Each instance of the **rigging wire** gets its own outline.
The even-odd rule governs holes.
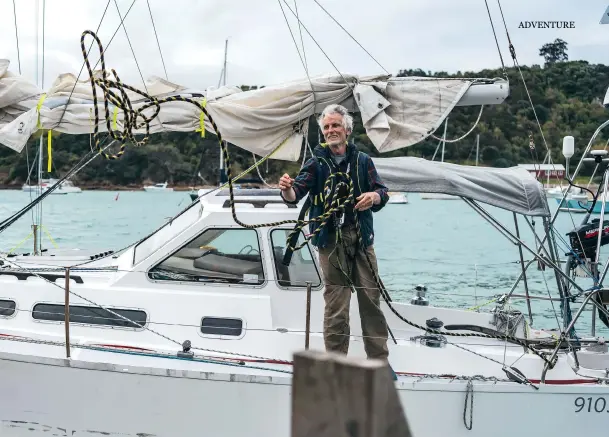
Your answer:
[[[44,89],[44,82],[45,60],[45,34],[46,12],[46,0],[42,0],[42,10],[43,8],[42,17],[42,64],[41,69],[42,67],[41,76],[41,88]]]
[[[44,89],[45,53],[45,44],[46,4],[46,0],[42,0],[42,60],[41,83],[41,89],[45,90]],[[42,189],[42,152],[42,148],[43,136],[41,130],[40,142],[39,151],[40,153],[39,158],[38,181],[38,187],[41,193]],[[38,206],[39,217],[38,218],[38,226],[42,229],[43,211],[43,204],[41,201]],[[39,238],[38,242],[40,247],[40,252],[42,252],[42,238]]]
[[[502,54],[498,41],[494,25],[488,4],[488,0],[485,0],[485,3],[488,15],[496,45],[500,59],[504,75],[507,81],[507,72]]]
[[[295,14],[298,24],[302,49],[302,56],[288,20],[280,0],[277,1],[281,9],[285,21],[290,33],[298,54],[300,58],[313,94],[313,114],[315,114],[317,103],[317,96],[316,91],[311,79],[307,61],[302,31],[303,24],[302,23],[299,16],[297,4],[297,0],[294,0],[295,10]],[[308,124],[307,126],[307,138],[308,136]]]
[[[138,61],[136,56],[129,36],[122,16],[118,5],[117,0],[114,0],[118,15],[121,20],[121,25],[123,28],[131,51],[135,62],[141,79],[147,94],[149,94],[149,91]],[[165,128],[161,119],[158,116],[160,125],[163,129]],[[107,46],[106,49],[107,51]]]
[[[349,83],[337,67],[328,55],[317,41],[312,35],[307,28],[302,22],[298,16],[287,3],[286,0],[281,0],[295,17],[302,26],[309,36],[328,60],[338,73],[346,84],[353,90],[353,86]]]
[[[78,83],[80,77],[85,66],[84,60],[83,63],[68,97],[68,98],[61,116],[56,126],[57,128],[61,123],[64,117],[76,86]],[[111,1],[112,0],[108,0],[108,1],[96,30],[96,33],[98,33],[106,14]],[[118,26],[106,48],[107,49],[114,38],[121,26],[122,22]],[[127,17],[136,0],[133,0],[132,4],[125,15],[123,19]],[[88,50],[87,54],[89,54],[93,46],[94,42],[92,42]]]
[[[358,46],[372,58],[376,64],[384,70],[386,74],[390,75],[389,71],[383,67],[375,57],[367,50],[363,47],[361,43],[346,30],[336,19],[336,18],[321,5],[318,0],[313,0],[339,27],[354,41],[355,41]]]
[[[15,0],[13,0],[14,23],[15,25],[15,33],[17,49],[18,64],[19,72],[20,76],[22,73],[21,69],[20,54],[19,42],[18,31],[17,19],[16,10],[16,5]]]
[[[546,148],[546,150],[550,151],[550,147],[548,145],[544,135],[543,130],[536,111],[525,80],[520,66],[517,60],[515,49],[512,43],[510,38],[509,33],[501,5],[500,0],[497,0],[505,30],[509,46],[510,51],[514,64],[517,68],[519,72],[522,82],[526,92],[541,135],[544,144]]]
[[[285,21],[288,28],[293,41],[302,64],[306,74],[313,93],[314,101],[313,112],[315,111],[315,107],[316,97],[315,89],[311,80],[306,60],[306,56],[304,52],[304,44],[303,47],[303,51],[302,56],[299,48],[286,15],[280,0],[277,0],[282,12]],[[299,29],[301,29],[301,22],[297,14],[296,16],[299,24]],[[302,38],[302,31],[301,33],[301,40]],[[297,1],[295,0],[295,5]]]
[[[514,64],[518,71],[532,110],[544,145],[546,149],[548,158],[551,163],[553,170],[556,171],[556,167],[551,157],[551,149],[547,142],[533,102],[521,68],[518,62],[515,49],[510,37],[501,4],[501,0],[497,0],[497,1],[509,46],[509,50]],[[536,176],[541,174],[541,166],[539,163],[539,158],[535,149],[532,135],[530,135],[530,141],[529,146],[534,163],[539,166],[540,171],[536,171]],[[485,0],[490,21],[496,38],[494,28],[488,7],[487,0]],[[559,186],[562,187],[562,180],[559,179]],[[556,256],[559,261],[558,252]],[[568,184],[572,184],[570,180]],[[553,228],[553,224],[549,225]],[[540,247],[538,251],[542,251]],[[553,244],[550,241],[549,244]],[[539,176],[536,177],[537,180]]]
[[[300,22],[300,20],[298,20],[298,24],[301,43],[303,54],[305,69],[308,75],[308,67],[305,48],[304,43],[302,32],[302,26]],[[298,7],[297,4],[297,0],[294,0],[294,3],[297,20],[299,17]]]
[[[117,10],[117,12],[121,21],[120,25],[123,29],[135,62],[137,68],[146,92],[149,93],[147,86],[136,56],[130,39],[122,16],[118,5],[117,0],[114,0],[115,5]]]
[[[282,12],[285,21],[288,28],[293,41],[302,64],[305,71],[309,80],[310,83],[311,81],[309,75],[308,68],[306,62],[301,54],[300,50],[294,35],[290,26],[289,21],[286,15],[280,0],[277,0]],[[300,27],[300,20],[298,20],[299,24]],[[313,88],[312,83],[311,86]]]
[[[497,1],[509,46],[509,50],[514,64],[518,71],[526,93],[538,127],[541,137],[550,159],[551,159],[551,149],[547,142],[533,102],[521,68],[518,62],[514,46],[511,40],[500,1],[498,0]],[[488,5],[487,0],[485,0],[487,10],[495,38],[497,43],[497,39],[493,22]],[[530,148],[532,144],[531,152],[532,156],[534,149],[535,153],[534,161],[538,166],[539,159],[533,145],[532,136],[530,136]],[[557,170],[553,161],[552,161],[552,166],[555,172]],[[503,64],[503,60],[499,46],[498,50]],[[562,180],[558,179],[560,188],[562,186]],[[507,79],[507,73],[504,66],[503,67]]]
[[[167,71],[162,52],[157,32],[154,21],[153,16],[149,2],[149,0],[146,0],[154,32],[161,59],[161,60],[165,74],[165,79],[169,81]]]

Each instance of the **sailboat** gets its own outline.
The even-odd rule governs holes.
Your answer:
[[[62,435],[200,435],[285,437],[290,431],[292,356],[310,339],[311,349],[323,349],[323,283],[316,251],[311,248],[303,231],[295,234],[302,246],[285,264],[288,237],[305,201],[288,207],[274,190],[235,190],[237,179],[227,167],[229,186],[200,198],[154,231],[119,252],[46,254],[35,256],[0,254],[0,361],[5,381],[0,399],[0,428],[7,437]],[[593,335],[569,335],[586,307],[594,306],[605,318],[607,298],[600,287],[584,290],[570,278],[578,259],[598,260],[588,246],[575,246],[563,272],[550,227],[533,248],[486,211],[483,205],[495,206],[519,218],[554,223],[543,188],[526,170],[470,167],[407,157],[374,159],[378,170],[391,191],[435,192],[458,197],[518,247],[523,273],[510,293],[500,292],[490,313],[433,306],[423,287],[417,287],[409,303],[384,299],[381,305],[391,331],[389,362],[397,375],[396,388],[414,435],[488,436],[509,437],[526,433],[567,437],[585,431],[600,434],[606,430],[609,354],[605,343]],[[223,139],[267,159],[297,160],[308,125],[308,118],[330,103],[346,104],[361,112],[367,134],[378,150],[396,150],[422,141],[421,132],[434,132],[454,106],[501,104],[510,92],[504,79],[391,78],[387,75],[360,77],[344,74],[318,76],[244,92],[230,87],[205,93],[165,81],[150,80],[147,87],[151,97],[164,101],[156,117],[149,99],[125,90],[134,112],[148,106],[150,132],[217,128]],[[0,143],[19,153],[33,132],[59,127],[67,134],[90,133],[92,129],[88,114],[96,103],[89,84],[69,74],[59,76],[52,89],[74,89],[74,98],[51,94],[39,105],[40,89],[9,106],[1,90],[35,88],[26,79],[7,70],[0,70]],[[545,263],[556,277],[564,324],[559,335],[532,327],[522,313],[508,306],[533,260]],[[350,354],[364,356],[361,328],[352,325]],[[425,115],[416,117],[420,126],[412,128],[412,108],[405,101],[429,102]],[[198,110],[204,95],[214,124]],[[0,224],[0,231],[27,212],[26,208]],[[518,420],[497,421],[497,412],[507,412]],[[575,315],[569,310],[572,297],[582,302]],[[576,236],[587,236],[591,226],[574,229]],[[121,129],[126,116],[119,110],[115,118]],[[358,305],[351,305],[351,320],[358,320]],[[94,120],[98,129],[105,134],[105,120]],[[7,105],[13,117],[9,121],[1,116]],[[430,420],[430,413],[441,411],[441,420]],[[158,122],[165,116],[172,118],[169,127]],[[304,312],[307,295],[311,296],[310,312]],[[534,259],[525,266],[523,252]],[[74,117],[59,119],[62,110]]]
[[[47,191],[51,187],[56,184],[59,180],[55,178],[49,178],[47,179],[42,179],[40,185],[32,185],[24,184],[22,187],[22,191],[30,193],[30,192],[39,193]],[[66,180],[61,182],[58,188],[54,189],[51,193],[53,195],[58,195],[74,193],[81,193],[82,189],[74,185],[72,181]]]

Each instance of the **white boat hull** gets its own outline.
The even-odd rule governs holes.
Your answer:
[[[143,187],[143,190],[147,192],[173,192],[173,188],[168,187],[168,183],[166,182],[164,183],[158,183],[154,185],[148,185]]]
[[[0,369],[4,382],[0,397],[0,428],[2,437],[63,435],[80,436],[102,433],[111,436],[172,436],[197,435],[287,437],[290,433],[291,366],[276,361],[289,359],[304,346],[306,290],[301,286],[284,286],[287,276],[297,284],[312,276],[298,276],[306,264],[294,264],[289,276],[277,268],[284,255],[273,245],[272,227],[258,228],[250,243],[257,245],[264,283],[250,284],[254,270],[244,270],[243,280],[235,283],[211,280],[188,281],[184,276],[148,275],[171,255],[167,268],[198,272],[192,253],[182,253],[186,243],[196,242],[194,259],[205,258],[197,251],[222,243],[216,228],[242,229],[232,223],[226,195],[217,193],[200,198],[202,208],[195,205],[138,244],[116,255],[63,251],[35,257],[1,255],[0,288],[6,311],[0,316]],[[542,374],[544,362],[536,355],[502,339],[446,335],[445,342],[424,345],[421,328],[436,319],[445,325],[463,325],[501,331],[499,322],[508,315],[499,308],[492,313],[392,302],[393,312],[383,300],[381,307],[396,341],[388,340],[389,362],[398,375],[397,388],[415,436],[498,436],[544,435],[571,437],[583,429],[594,435],[605,433],[609,407],[609,388],[585,377],[603,379],[609,366],[609,354],[583,349],[578,352],[578,374],[564,351],[560,351],[555,367],[547,372],[548,381],[567,385],[532,387],[507,380],[502,365],[514,366],[535,384]],[[238,197],[239,218],[245,223],[275,222],[293,218],[298,208],[289,208],[275,198],[254,195]],[[310,349],[323,349],[324,289],[314,286],[310,298]],[[70,343],[74,346],[68,361],[64,345],[47,343],[66,339],[63,308],[48,309],[65,303],[65,271],[57,266],[82,265],[87,258],[91,261],[84,269],[70,269]],[[351,331],[349,355],[365,357],[357,296],[353,294],[350,309]],[[133,311],[145,327],[128,327],[101,313],[81,312],[80,305]],[[531,340],[550,338],[550,334],[526,327],[523,318],[517,318],[513,335]],[[472,431],[464,427],[463,418],[468,379],[472,381],[474,398]],[[182,341],[190,340],[199,360],[174,359]],[[247,255],[253,248],[247,240],[237,241],[227,252]],[[223,320],[224,331],[203,330],[204,318]],[[221,353],[244,358],[244,364],[216,363]],[[228,258],[208,269],[234,267]],[[129,349],[99,350],[100,345],[119,345]],[[268,357],[254,364],[246,356]],[[443,378],[437,375],[460,375],[459,381]],[[453,326],[452,334],[472,333],[472,329],[462,332]],[[200,239],[213,228],[211,240]],[[13,313],[6,312],[8,302],[13,302]],[[136,347],[151,351],[145,355]]]
[[[143,187],[144,191],[149,192],[173,192],[173,188],[166,188],[148,187]]]
[[[24,184],[21,188],[21,190],[27,193],[40,193],[42,189],[42,194],[46,191],[57,182],[57,179],[52,179],[44,180],[42,186],[34,185],[30,185]],[[67,194],[82,193],[82,190],[74,185],[71,181],[64,181],[61,185],[54,189],[51,193],[51,195],[63,194]]]
[[[168,437],[205,435],[228,437],[254,436],[285,437],[290,435],[291,409],[291,376],[263,375],[245,375],[241,373],[231,373],[228,366],[224,372],[179,370],[63,360],[3,355],[0,360],[3,377],[3,394],[0,398],[0,430],[3,437],[69,436],[80,437],[102,434],[108,436],[145,436]],[[467,382],[407,377],[401,377],[396,386],[413,435],[423,437],[449,435],[453,437],[502,437],[551,435],[555,437],[581,435],[581,430],[606,429],[609,397],[598,385],[540,386],[539,390],[511,383],[473,381],[473,411],[470,405],[471,391],[466,405]],[[576,401],[583,398],[586,406],[577,414]],[[588,413],[588,398],[592,406]],[[467,429],[464,422],[464,417],[471,430]]]

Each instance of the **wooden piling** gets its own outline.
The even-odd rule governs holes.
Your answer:
[[[412,437],[389,367],[384,361],[348,357],[341,354],[329,353],[310,350],[296,353],[294,357],[294,372],[292,384],[292,412],[291,437]]]

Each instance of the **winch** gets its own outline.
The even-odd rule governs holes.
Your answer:
[[[424,285],[419,284],[415,288],[416,293],[411,300],[411,304],[414,305],[427,306],[429,305],[429,301],[427,300],[425,296],[427,291],[427,287]]]

